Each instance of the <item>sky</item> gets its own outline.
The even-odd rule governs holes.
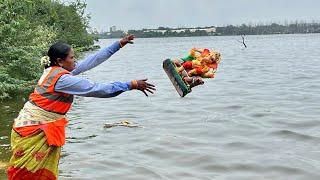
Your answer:
[[[86,2],[87,6],[86,10],[91,16],[90,26],[99,30],[109,31],[110,26],[116,26],[117,29],[125,30],[134,29],[166,27],[176,28],[181,27],[193,27],[216,26],[251,24],[269,24],[273,22],[278,23],[289,23],[297,20],[310,22],[314,21],[319,22],[320,18],[320,0],[82,0],[82,2]],[[71,0],[64,0],[70,3]]]

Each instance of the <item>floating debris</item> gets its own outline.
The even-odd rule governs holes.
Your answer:
[[[108,128],[121,126],[133,128],[134,127],[143,127],[135,123],[129,122],[128,120],[124,120],[120,122],[110,123],[108,123],[104,125],[104,128]]]

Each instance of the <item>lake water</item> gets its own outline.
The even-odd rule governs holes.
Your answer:
[[[238,36],[169,38],[136,39],[134,45],[128,45],[113,56],[108,61],[81,76],[99,82],[125,81],[149,77],[149,81],[157,86],[156,94],[146,97],[139,91],[126,92],[114,98],[102,99],[77,97],[72,109],[68,115],[70,120],[67,130],[67,142],[64,146],[59,168],[60,172],[59,179],[95,179],[134,180],[149,179],[181,180],[246,179],[320,179],[320,110],[319,106],[320,96],[320,34],[305,35],[287,35],[246,36],[246,49],[236,40],[243,40]],[[222,53],[222,62],[214,79],[205,80],[205,84],[194,88],[192,93],[181,99],[177,93],[162,68],[162,61],[167,58],[184,56],[191,47],[203,47],[216,49]],[[0,142],[0,162],[9,161],[9,134],[12,120],[23,103],[19,102],[1,106]],[[115,127],[107,129],[103,128],[104,124],[117,122],[127,120],[140,124],[142,128]],[[102,40],[98,43],[102,46],[110,45],[114,40]],[[5,177],[3,169],[0,173],[0,179]]]

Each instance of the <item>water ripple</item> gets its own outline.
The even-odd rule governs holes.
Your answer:
[[[288,130],[276,130],[278,131],[273,131],[273,132],[269,134],[272,136],[276,136],[286,138],[290,138],[295,140],[304,141],[316,141],[314,140],[320,141],[319,137],[316,137],[300,133]]]

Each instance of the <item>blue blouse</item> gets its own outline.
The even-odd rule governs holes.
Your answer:
[[[102,49],[96,53],[91,55],[87,57],[82,61],[77,62],[75,69],[70,74],[66,74],[60,77],[55,86],[55,91],[75,95],[90,97],[97,97],[104,98],[113,97],[131,89],[131,82],[114,82],[109,84],[103,83],[98,83],[85,79],[75,76],[81,73],[91,69],[97,66],[108,59],[116,52],[120,49],[120,43],[117,41],[110,46]]]

